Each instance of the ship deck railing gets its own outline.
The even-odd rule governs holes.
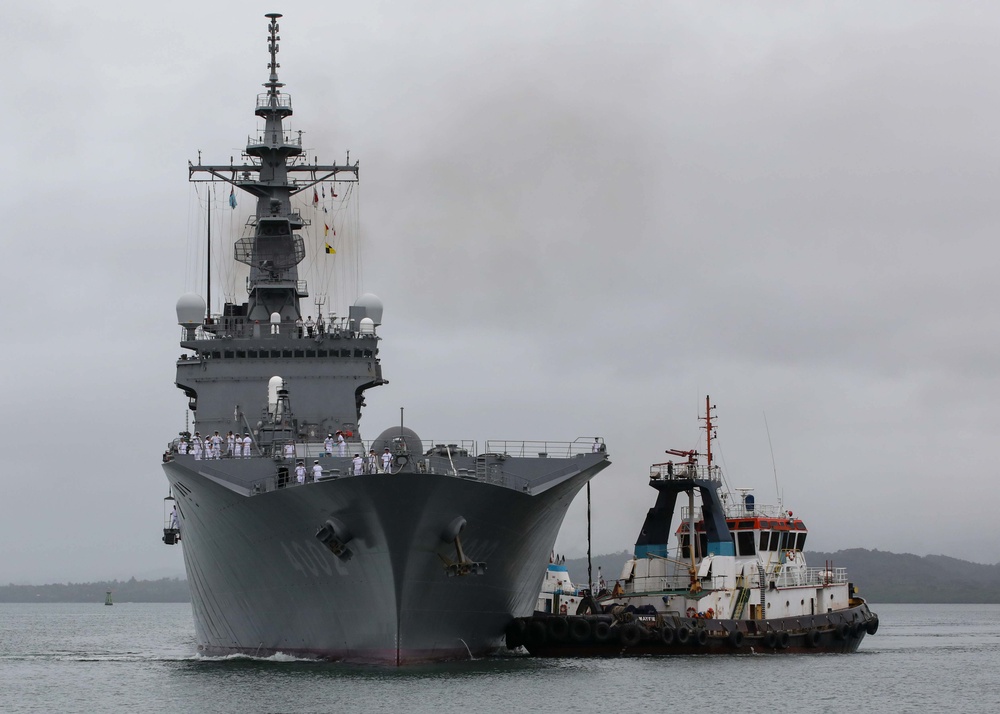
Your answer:
[[[777,572],[765,572],[765,580],[768,584],[773,581],[777,588],[802,587],[821,587],[848,584],[847,568],[808,567],[806,568],[783,568]],[[691,586],[690,575],[684,571],[673,575],[634,576],[631,581],[631,589],[629,593],[646,595],[657,594],[675,594],[689,591]],[[736,585],[728,576],[718,576],[707,579],[698,579],[703,591],[740,587],[760,588],[759,573],[737,578]]]
[[[210,322],[197,326],[194,331],[195,341],[244,339],[251,340],[307,340],[320,341],[334,339],[349,339],[357,337],[371,337],[373,333],[357,331],[347,318],[337,318],[332,322],[325,320],[322,331],[317,323],[310,334],[304,323],[301,329],[293,322],[285,321],[277,323],[250,321],[242,317],[225,317],[215,314]],[[181,327],[181,342],[189,341],[187,328]]]
[[[527,457],[550,458],[571,458],[595,452],[593,437],[580,437],[571,442],[557,441],[526,441],[504,440],[487,440],[486,445],[486,453],[500,454],[506,456],[523,458]],[[604,441],[598,441],[599,452],[604,452]]]
[[[511,473],[504,468],[508,458],[574,458],[589,453],[583,440],[578,439],[572,442],[540,441],[486,441],[486,452],[480,452],[476,440],[466,440],[454,442],[431,440],[420,441],[420,454],[409,451],[414,445],[413,440],[406,440],[407,450],[401,450],[398,444],[390,442],[390,452],[394,457],[389,473],[398,473],[404,468],[397,457],[406,456],[405,471],[421,474],[439,474],[529,492],[532,485],[528,479]],[[323,479],[365,476],[374,473],[384,473],[382,458],[386,444],[384,439],[347,441],[345,455],[340,457],[338,447],[334,443],[332,453],[327,451],[324,442],[275,442],[263,445],[252,444],[250,456],[230,454],[224,438],[219,459],[211,458],[203,451],[197,460],[210,464],[252,458],[265,458],[275,463],[275,472],[250,483],[250,491],[253,495],[298,485],[294,472],[297,462],[304,461],[307,469],[306,484],[313,482],[312,463],[317,460],[323,468]],[[356,453],[365,460],[361,474],[354,474],[353,458]],[[576,469],[575,464],[568,464],[548,475],[554,478]],[[179,452],[180,438],[176,438],[168,447],[166,459]],[[372,450],[376,453],[376,467],[373,472],[367,462]],[[514,453],[493,450],[517,445]]]
[[[664,480],[677,481],[695,479],[722,482],[722,475],[720,467],[714,465],[710,467],[701,464],[682,462],[678,463],[668,462],[669,463],[654,464],[650,466],[649,479],[654,480]]]

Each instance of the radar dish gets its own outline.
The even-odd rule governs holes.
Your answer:
[[[353,305],[365,308],[367,317],[371,318],[375,326],[382,325],[383,304],[381,300],[375,295],[371,293],[366,293],[359,297]]]

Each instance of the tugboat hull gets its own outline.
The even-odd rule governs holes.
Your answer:
[[[820,615],[760,620],[725,620],[659,616],[614,617],[610,615],[587,615],[570,617],[555,615],[538,615],[514,620],[506,629],[506,643],[509,650],[522,646],[532,655],[543,657],[605,657],[698,655],[854,653],[866,634],[875,634],[880,620],[859,597],[849,609]]]

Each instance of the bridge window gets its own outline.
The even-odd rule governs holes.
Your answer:
[[[804,550],[805,542],[807,534],[801,532],[797,534],[797,550],[802,551]]]
[[[754,531],[740,531],[736,533],[739,555],[747,556],[755,554],[754,539]]]
[[[780,539],[781,533],[776,531],[772,531],[770,538],[769,550],[776,553],[779,549]]]

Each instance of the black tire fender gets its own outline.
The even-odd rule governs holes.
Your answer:
[[[676,642],[682,645],[687,644],[690,639],[691,635],[691,630],[687,626],[683,625],[677,629],[675,638]]]
[[[591,637],[591,625],[589,621],[583,618],[576,617],[569,619],[569,636],[572,641],[578,643],[583,643],[589,641]]]
[[[669,626],[664,626],[659,631],[659,638],[662,644],[668,646],[672,645],[675,640],[675,630]]]
[[[597,642],[606,642],[610,639],[611,633],[611,629],[609,623],[602,621],[596,623],[593,629],[593,633],[594,637]]]
[[[736,648],[740,648],[743,644],[744,640],[744,636],[742,632],[738,630],[733,630],[735,631],[730,632],[727,638],[728,643],[731,647]]]
[[[639,627],[633,623],[628,623],[619,627],[619,640],[623,646],[630,647],[638,645],[642,639],[642,632]]]

